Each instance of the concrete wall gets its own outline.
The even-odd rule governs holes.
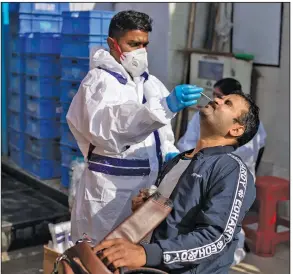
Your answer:
[[[187,38],[190,3],[178,2],[180,3],[170,3],[169,6],[170,26],[169,47],[168,70],[168,84],[169,90],[183,81],[183,77],[184,55],[179,51],[177,51],[186,48]],[[207,18],[208,8],[208,3],[196,3],[196,13],[194,31],[194,38],[192,46],[196,48],[202,48],[204,44],[205,32],[205,27]]]
[[[283,10],[282,35],[281,44],[281,62],[279,68],[273,67],[256,67],[262,76],[259,80],[257,91],[257,102],[261,111],[260,116],[268,135],[266,143],[267,144],[259,170],[259,175],[271,175],[283,177],[289,179],[290,161],[289,139],[290,117],[290,104],[289,100],[290,96],[289,75],[290,66],[289,55],[289,43],[290,35],[289,31],[290,13],[290,3],[284,3]]]
[[[290,19],[290,3],[283,3],[283,17],[282,28],[281,51],[281,59],[279,68],[269,67],[257,67],[262,76],[259,80],[259,83],[257,91],[257,102],[261,111],[260,116],[268,135],[266,142],[266,148],[259,169],[258,175],[271,175],[281,177],[288,179],[290,178],[290,121],[290,79],[289,81],[290,63],[289,55],[290,39],[289,25]],[[281,202],[279,206],[279,214],[288,218],[290,217],[289,202]]]
[[[168,65],[168,81],[167,85],[170,90],[180,83],[182,83],[183,69],[184,59],[183,54],[177,51],[186,47],[187,33],[188,21],[189,3],[181,3],[170,3],[169,6],[170,28],[169,32],[170,32],[169,38]]]

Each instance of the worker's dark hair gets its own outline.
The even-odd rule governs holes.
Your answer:
[[[228,95],[233,91],[242,90],[242,86],[241,86],[240,82],[233,78],[223,78],[215,83],[214,88],[218,87],[224,95]]]
[[[132,10],[128,10],[126,11],[122,11],[116,14],[112,19],[110,23],[109,30],[109,37],[118,39],[125,34],[125,32],[133,30],[140,30],[146,32],[151,32],[152,30],[152,20],[147,14],[139,12]]]
[[[249,142],[254,137],[258,130],[260,121],[259,118],[259,108],[255,103],[250,95],[245,94],[240,90],[235,90],[229,93],[230,94],[235,94],[241,96],[246,102],[248,106],[248,111],[245,113],[241,114],[238,118],[234,120],[235,124],[237,122],[245,127],[245,131],[244,131],[243,135],[237,138],[238,147],[242,146]]]

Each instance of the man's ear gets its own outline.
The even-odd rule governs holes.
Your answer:
[[[229,131],[229,134],[233,137],[239,137],[243,135],[245,131],[245,126],[238,124],[240,123],[235,123],[231,128]]]
[[[107,43],[109,47],[110,50],[115,50],[115,45],[114,47],[115,42],[113,38],[109,37],[107,39]]]

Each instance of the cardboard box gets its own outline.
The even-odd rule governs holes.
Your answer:
[[[51,274],[54,268],[54,265],[55,261],[60,254],[61,256],[61,254],[54,250],[50,248],[46,245],[44,245],[44,253],[43,268],[44,274]]]

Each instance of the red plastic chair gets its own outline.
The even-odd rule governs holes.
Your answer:
[[[290,241],[290,231],[280,232],[276,232],[277,225],[281,225],[290,228],[290,223],[289,221],[277,216],[277,203],[281,201],[285,201],[290,199],[290,192],[289,181],[281,178],[270,176],[261,176],[256,178],[256,199],[259,203],[259,209],[258,216],[247,216],[243,222],[243,228],[248,239],[251,240],[252,248],[255,254],[264,257],[269,257],[274,256],[276,245],[282,242]],[[258,223],[257,231],[246,226],[253,223]]]

